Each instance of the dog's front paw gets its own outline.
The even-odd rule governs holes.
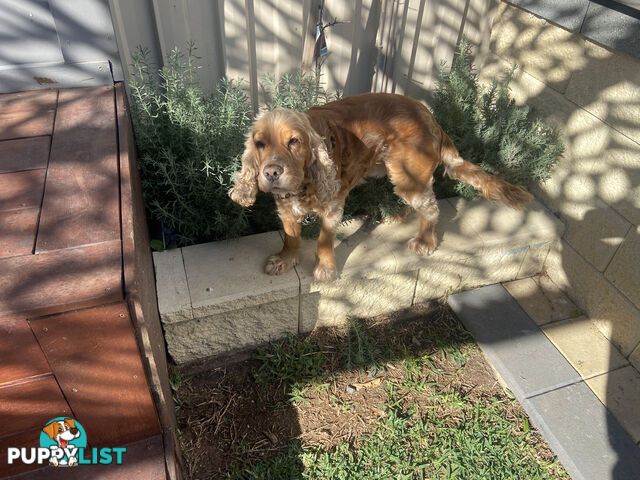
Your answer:
[[[414,253],[419,256],[427,256],[432,254],[437,248],[437,241],[428,242],[421,238],[416,237],[409,240],[407,244],[407,248]]]
[[[330,282],[336,279],[337,275],[337,271],[335,265],[331,264],[324,264],[318,263],[314,269],[313,276],[314,274],[314,279],[318,282]]]
[[[69,467],[73,467],[78,465],[78,461],[76,457],[71,457],[68,463]]]
[[[271,255],[267,260],[265,266],[265,272],[270,275],[279,275],[287,272],[297,264],[297,257],[283,257],[279,255]]]
[[[256,199],[256,192],[252,189],[242,188],[238,186],[235,186],[230,189],[228,194],[232,201],[244,207],[248,207],[254,204]]]

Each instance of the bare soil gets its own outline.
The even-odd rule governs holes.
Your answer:
[[[344,356],[345,332],[342,328],[321,329],[313,332],[310,337],[318,346],[323,355],[322,371],[318,378],[299,383],[297,395],[277,382],[262,387],[255,381],[260,362],[254,359],[184,378],[176,388],[177,414],[184,454],[185,471],[190,479],[205,479],[218,478],[231,468],[253,462],[287,449],[292,441],[297,440],[308,446],[318,446],[326,450],[346,442],[357,448],[359,438],[374,431],[377,420],[385,414],[381,406],[388,399],[383,385],[406,385],[407,377],[415,382],[426,382],[433,387],[423,391],[408,389],[402,398],[402,402],[417,404],[421,409],[436,408],[433,399],[434,388],[442,395],[455,394],[472,402],[480,398],[504,400],[509,398],[479,349],[446,304],[431,302],[390,314],[361,321],[373,342],[377,362],[350,370],[346,369]],[[540,460],[552,462],[555,457],[540,435],[533,431],[533,441]],[[507,415],[512,421],[514,430],[522,429],[524,412],[516,402],[508,402]],[[408,372],[417,358],[423,366],[419,377]],[[454,423],[460,410],[442,410],[438,415],[449,416]]]

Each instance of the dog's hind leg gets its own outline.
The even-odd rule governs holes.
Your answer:
[[[389,178],[393,184],[395,193],[417,211],[420,219],[420,226],[417,236],[408,241],[407,247],[416,254],[420,256],[429,255],[436,250],[438,242],[436,228],[439,216],[439,207],[433,191],[433,173],[436,163],[431,156],[420,152],[417,148],[396,146],[388,155],[385,161]]]

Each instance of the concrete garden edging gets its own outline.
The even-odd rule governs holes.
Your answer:
[[[317,327],[341,325],[348,316],[372,316],[393,311],[464,289],[528,277],[541,272],[547,255],[564,233],[564,225],[536,200],[523,213],[481,200],[467,201],[455,198],[440,201],[439,248],[432,256],[420,259],[406,249],[405,244],[417,231],[417,218],[411,215],[404,223],[367,226],[363,221],[350,221],[338,229],[335,249],[339,278],[333,283],[323,284],[314,282],[312,274],[316,244],[315,240],[303,240],[299,266],[279,277],[263,274],[263,265],[267,256],[281,250],[281,232],[269,232],[227,241],[214,242],[154,253],[159,309],[169,352],[176,364],[184,365],[233,354],[282,337],[288,333],[306,333]]]

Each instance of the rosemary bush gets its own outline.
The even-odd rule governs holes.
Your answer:
[[[529,187],[544,182],[549,176],[552,168],[565,150],[556,129],[547,125],[541,120],[532,118],[528,106],[517,106],[510,96],[509,84],[515,70],[515,65],[500,79],[493,78],[491,86],[482,94],[479,88],[476,71],[471,61],[471,47],[464,39],[456,53],[450,72],[442,65],[432,106],[434,116],[453,141],[463,158],[482,167],[486,171],[515,184]],[[448,179],[439,180],[441,175],[437,175],[436,193],[440,196],[460,195],[471,199],[476,193],[472,186]]]
[[[167,63],[158,73],[153,71],[148,60],[148,50],[139,48],[134,57],[136,75],[130,83],[132,109],[145,202],[153,218],[178,233],[183,244],[237,236],[246,232],[249,226],[248,214],[228,198],[227,194],[243,148],[244,135],[251,123],[251,108],[239,82],[222,81],[214,94],[205,97],[195,80],[194,47],[190,44],[187,56],[175,49],[170,53]]]

